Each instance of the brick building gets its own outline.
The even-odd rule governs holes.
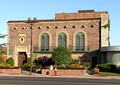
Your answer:
[[[34,54],[34,58],[42,57],[44,56],[51,57],[51,53],[53,48],[60,46],[64,46],[68,48],[73,52],[72,54],[72,58],[75,59],[79,59],[83,55],[90,52],[97,50],[101,50],[99,49],[103,46],[108,46],[109,44],[109,25],[108,27],[109,21],[109,16],[107,11],[100,12],[96,12],[93,10],[78,10],[78,12],[72,13],[60,13],[55,15],[55,19],[41,20],[37,20],[37,23],[34,23],[32,27],[32,46]],[[27,22],[26,24],[27,20],[17,20],[15,21],[11,20],[13,21],[8,21],[8,40],[7,57],[13,57],[15,61],[15,65],[18,66],[20,66],[26,59],[30,57],[31,36],[31,31],[30,26],[32,26],[28,23]]]

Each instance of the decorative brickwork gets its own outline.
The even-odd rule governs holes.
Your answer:
[[[41,51],[41,36],[43,33],[47,33],[49,36],[49,51],[53,51],[51,50],[58,46],[58,35],[62,32],[66,34],[67,45],[66,46],[72,51],[76,51],[76,34],[80,32],[82,32],[83,33],[85,37],[85,41],[84,45],[85,47],[84,51],[86,51],[90,52],[96,50],[97,50],[102,46],[107,46],[109,42],[108,41],[108,35],[109,33],[108,28],[104,29],[102,29],[102,27],[108,20],[109,19],[108,14],[107,12],[96,12],[93,10],[84,10],[80,11],[80,10],[76,13],[63,13],[57,14],[55,15],[55,19],[51,20],[38,20],[38,22],[36,23],[34,23],[32,33],[33,47],[32,47],[34,52],[37,51]],[[16,61],[15,65],[17,65],[18,59],[18,55],[19,51],[22,52],[26,52],[28,58],[29,56],[30,58],[30,51],[31,33],[30,24],[26,23],[26,20],[21,20],[16,21],[8,21],[8,42],[9,44],[7,50],[7,57],[11,57],[10,56],[14,57],[15,61]],[[17,50],[18,48],[19,46],[21,50]],[[81,56],[81,53],[80,55],[76,55],[77,57]],[[23,47],[27,47],[26,48],[22,50]],[[44,57],[42,56],[37,56],[40,57]],[[21,40],[23,41],[21,44]],[[22,37],[23,39],[20,38]],[[74,56],[75,58],[75,53]],[[104,15],[106,16],[103,16]]]
[[[21,74],[21,69],[0,69],[0,74],[13,74],[17,75]]]
[[[68,69],[58,69],[55,73],[55,70],[42,69],[42,74],[47,75],[45,74],[49,73],[49,75],[55,76],[68,75],[78,75],[82,76],[86,74],[86,70],[82,70]]]

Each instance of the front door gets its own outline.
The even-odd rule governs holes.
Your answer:
[[[97,64],[97,57],[92,57],[92,67],[94,68]]]
[[[27,63],[27,56],[26,52],[19,52],[18,57],[18,67],[20,67],[25,63]]]

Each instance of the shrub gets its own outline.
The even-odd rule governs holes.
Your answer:
[[[0,58],[0,65],[3,61],[3,59],[1,55]]]
[[[53,65],[52,60],[51,62],[51,58],[49,58],[46,56],[42,57],[39,58],[34,60],[34,63],[37,65],[42,65],[43,67]]]
[[[66,68],[66,65],[62,64],[63,65],[59,65],[59,68],[63,69]]]
[[[111,70],[110,66],[109,66],[106,64],[100,64],[99,67],[100,71],[103,72],[109,72]]]
[[[7,63],[11,65],[12,66],[14,66],[14,59],[11,57],[7,59]]]
[[[119,73],[120,73],[120,66],[116,68],[116,72]]]
[[[13,68],[11,69],[17,68],[19,67],[13,66],[12,66],[9,64],[5,62],[4,62],[0,64],[0,68],[4,68],[6,69],[9,68],[7,69]]]
[[[116,72],[116,66],[112,64],[99,64],[98,66],[101,72]]]
[[[72,62],[71,51],[66,48],[67,47],[60,46],[54,49],[53,50],[52,56],[52,60],[54,63],[55,64],[60,65],[65,64],[66,65],[67,64],[71,64]]]
[[[27,58],[27,64],[30,64],[31,60],[30,58]]]
[[[28,63],[23,64],[21,67],[24,68],[30,68],[30,64]],[[32,68],[42,68],[42,66],[40,65],[35,65],[33,62],[32,64]]]
[[[84,69],[86,68],[82,65],[76,64],[72,64],[71,63],[70,68],[75,69]]]
[[[10,67],[10,64],[4,62],[0,64],[0,67],[5,67],[6,68]]]
[[[98,74],[100,69],[99,69],[97,65],[93,70],[94,75],[95,74]]]
[[[116,68],[117,69],[116,65],[112,64],[108,64],[108,66],[112,67],[111,68],[110,72],[116,72]]]
[[[26,63],[21,66],[23,68],[30,68],[30,64]]]
[[[85,68],[86,66],[87,71],[88,70],[91,68],[92,64],[89,62],[85,62],[82,64]]]
[[[60,66],[56,65],[53,65],[53,68],[58,68]]]
[[[75,68],[80,67],[76,64],[72,64],[71,63],[70,68]]]

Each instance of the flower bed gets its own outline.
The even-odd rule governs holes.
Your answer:
[[[0,74],[13,74],[18,75],[22,73],[20,72],[22,72],[20,68],[15,68],[13,69],[9,68],[0,68]]]
[[[54,75],[59,75],[57,76],[66,75],[85,75],[86,73],[86,69],[58,69],[57,71],[53,70],[46,69],[42,69],[42,74],[47,75],[45,74]]]

